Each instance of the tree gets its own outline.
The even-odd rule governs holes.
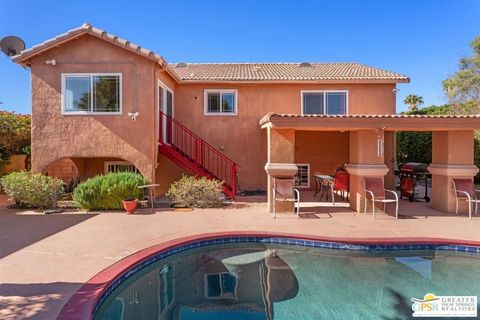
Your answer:
[[[0,111],[0,160],[8,160],[9,157],[14,154],[20,154],[24,153],[25,148],[30,145],[31,119],[29,115],[20,115],[12,112]]]
[[[448,78],[443,81],[443,87],[445,92],[451,103],[474,103],[477,107],[480,103],[480,36],[478,36],[469,44],[473,51],[473,55],[469,57],[461,58],[458,65],[459,70]]]
[[[396,133],[397,145],[397,163],[402,164],[408,162],[432,163],[432,132],[401,131]]]
[[[432,159],[432,136],[431,132],[424,132],[406,131],[404,132],[397,132],[397,162],[400,164],[407,162],[414,162],[431,163]],[[408,115],[443,115],[466,114],[472,114],[472,103],[462,103],[464,104],[448,105],[449,104],[439,106],[433,105],[419,110],[409,111],[402,113]],[[480,132],[475,130],[474,137],[474,161],[475,165],[480,167]],[[477,181],[480,181],[480,174],[477,178]]]
[[[409,111],[416,111],[418,110],[418,106],[423,104],[423,97],[416,95],[412,94],[408,94],[403,101],[404,104],[409,105]]]

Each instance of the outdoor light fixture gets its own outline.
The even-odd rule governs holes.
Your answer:
[[[399,89],[395,88],[394,89],[393,87],[392,92],[395,94],[399,92]]]
[[[55,66],[57,62],[56,61],[55,59],[49,59],[51,60],[47,60],[44,62],[48,65],[50,65]]]
[[[131,121],[136,121],[137,117],[139,116],[139,112],[129,112],[128,115],[133,120]]]

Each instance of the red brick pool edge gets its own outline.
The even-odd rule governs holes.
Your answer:
[[[57,318],[59,320],[79,320],[92,319],[94,315],[94,311],[96,306],[106,289],[117,279],[143,261],[155,256],[165,251],[187,244],[200,241],[231,237],[275,237],[339,243],[358,245],[389,245],[422,244],[445,245],[456,245],[480,247],[480,241],[446,239],[440,238],[416,237],[369,238],[351,238],[331,237],[290,233],[251,231],[229,231],[227,232],[219,232],[200,234],[171,240],[139,251],[119,261],[97,274],[88,281],[78,290],[74,294],[63,307]]]

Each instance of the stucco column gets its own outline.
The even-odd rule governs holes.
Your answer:
[[[385,163],[384,155],[379,153],[377,142],[378,132],[375,130],[350,131],[350,162],[347,166],[347,170],[350,174],[350,207],[358,212],[363,211],[363,199],[364,195],[363,180],[364,177],[383,177],[387,174],[389,170]]]
[[[291,129],[279,129],[267,128],[267,162],[266,167],[268,183],[267,181],[268,211],[272,213],[272,204],[273,196],[272,192],[273,182],[272,178],[274,175],[279,176],[292,176],[292,169],[288,166],[278,166],[284,164],[295,164],[295,130]],[[269,170],[270,167],[275,167],[275,170]],[[280,172],[284,168],[284,173]],[[293,175],[297,172],[295,171]]]
[[[474,164],[474,139],[472,130],[462,130],[460,131],[435,131],[432,135],[432,163],[429,167],[429,170],[432,174],[432,184],[431,207],[444,212],[455,212],[455,197],[452,187],[452,178],[472,178],[477,174],[479,170]],[[460,206],[460,210],[465,210],[465,207]]]

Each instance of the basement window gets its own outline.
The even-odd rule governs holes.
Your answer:
[[[62,74],[62,114],[118,114],[122,114],[121,87],[121,74],[114,73],[110,74],[85,74]]]
[[[237,115],[237,90],[217,89],[210,89],[204,91],[204,115]]]
[[[106,174],[114,172],[131,172],[141,174],[138,170],[134,165],[127,161],[105,161],[104,166],[105,175]]]
[[[298,169],[297,173],[295,177],[295,187],[300,188],[309,188],[310,186],[310,164],[296,164]]]
[[[348,106],[348,91],[309,91],[302,91],[302,114],[319,114],[340,115],[347,114]]]

